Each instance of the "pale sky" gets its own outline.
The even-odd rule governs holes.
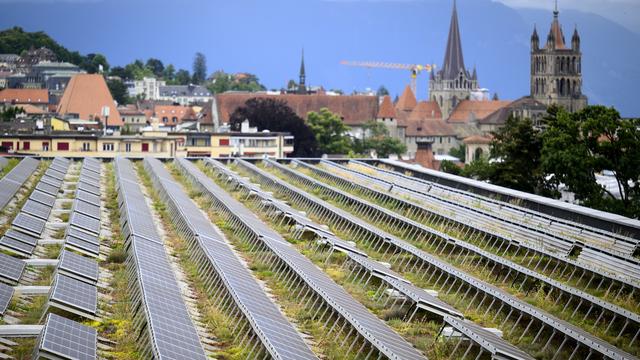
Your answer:
[[[568,9],[595,13],[621,24],[634,31],[640,34],[640,0],[558,0],[559,6],[559,10]],[[554,0],[494,0],[505,4],[512,7],[525,7],[530,8],[553,9],[554,5]]]

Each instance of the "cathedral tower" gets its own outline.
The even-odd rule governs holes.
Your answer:
[[[580,37],[576,26],[572,37],[570,47],[566,44],[561,25],[558,18],[557,0],[553,19],[545,44],[541,47],[538,33],[535,27],[531,38],[531,97],[548,106],[556,104],[571,112],[579,111],[587,106],[587,99],[582,93],[582,55],[580,47]]]
[[[465,67],[462,49],[458,20],[456,1],[454,0],[453,9],[448,39],[444,61],[441,69],[435,73],[432,73],[429,86],[431,100],[436,101],[440,108],[444,119],[447,119],[459,102],[470,98],[471,92],[478,88],[477,74],[474,68],[473,75]]]

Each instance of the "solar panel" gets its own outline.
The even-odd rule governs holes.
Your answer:
[[[99,245],[99,239],[97,235],[90,234],[86,232],[74,227],[75,226],[70,226],[67,230],[67,236],[69,236],[77,238],[81,240],[92,244]]]
[[[13,226],[21,229],[29,234],[33,234],[39,237],[45,229],[46,221],[35,217],[22,212],[17,215],[12,223]]]
[[[8,306],[10,303],[13,296],[14,290],[14,288],[10,286],[0,283],[0,315],[4,315],[5,311],[7,310]]]
[[[40,179],[40,181],[46,184],[57,187],[59,190],[63,183],[63,181],[61,180],[59,180],[46,174],[44,174]]]
[[[60,274],[58,274],[55,279],[49,301],[63,304],[94,315],[97,311],[97,289],[95,286],[73,278]]]
[[[63,181],[65,176],[65,174],[57,171],[53,169],[49,168],[45,173],[45,175],[58,180]]]
[[[95,174],[91,172],[83,171],[85,172],[81,172],[79,180],[79,182],[87,184],[95,187],[99,187],[100,185],[100,178]]]
[[[67,167],[63,165],[55,163],[52,163],[50,166],[50,168],[55,170],[61,173],[66,173],[67,171]]]
[[[87,258],[69,251],[65,250],[61,252],[60,261],[58,268],[63,271],[71,273],[90,281],[97,282],[98,278],[98,264],[95,260]]]
[[[36,185],[35,189],[43,192],[50,195],[55,196],[59,193],[59,188],[45,183],[44,182],[40,182]]]
[[[76,237],[68,236],[65,243],[65,248],[72,249],[83,253],[89,256],[98,257],[100,248],[98,245],[84,241]]]
[[[49,313],[43,331],[40,337],[38,352],[47,357],[45,353],[50,353],[55,357],[59,357],[64,359],[85,360],[93,360],[97,358],[97,331],[91,327],[83,325],[55,314]]]
[[[0,180],[0,209],[3,209],[11,200],[20,188],[34,172],[37,168],[39,164],[39,161],[32,158],[25,158],[19,163],[7,174]]]
[[[78,189],[85,191],[92,194],[97,195],[99,196],[101,192],[99,187],[94,186],[89,184],[85,182],[78,182],[78,186],[77,184]]]
[[[51,210],[49,206],[42,204],[33,200],[27,200],[23,206],[22,211],[31,215],[35,216],[44,220],[47,220],[50,214]]]
[[[31,245],[36,246],[39,239],[39,238],[27,234],[19,231],[17,231],[14,229],[10,229],[5,233],[4,237],[9,237],[22,242]]]
[[[29,199],[40,203],[50,207],[53,207],[55,203],[56,199],[56,197],[45,193],[40,191],[33,191]]]
[[[92,204],[82,201],[75,201],[73,211],[76,212],[86,215],[99,220],[100,218],[100,205],[98,204]]]
[[[24,261],[2,253],[0,251],[0,279],[4,279],[4,281],[12,284],[17,283],[20,279],[26,265]]]
[[[84,191],[80,189],[76,192],[76,199],[79,200],[87,202],[91,204],[100,204],[100,196]]]
[[[96,219],[80,213],[78,212],[72,212],[70,220],[70,225],[90,232],[96,234],[96,235],[100,233],[100,221]]]
[[[0,169],[4,168],[8,163],[8,162],[7,158],[3,157],[0,157]]]
[[[35,250],[35,246],[24,243],[8,237],[4,235],[0,240],[0,247],[10,251],[14,252],[19,255],[24,257],[28,257],[32,255],[34,250]]]

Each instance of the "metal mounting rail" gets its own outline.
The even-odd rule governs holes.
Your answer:
[[[487,224],[477,221],[478,216],[474,214],[466,216],[453,216],[444,211],[439,210],[437,206],[427,207],[418,203],[411,202],[396,194],[414,195],[414,197],[423,197],[418,194],[412,194],[408,191],[394,187],[388,193],[378,189],[383,183],[385,188],[389,184],[331,162],[324,161],[321,163],[336,170],[335,174],[303,162],[293,162],[308,169],[322,178],[331,180],[351,189],[365,193],[379,200],[387,200],[394,204],[401,204],[409,208],[409,212],[413,214],[423,213],[429,215],[428,219],[421,218],[420,223],[424,220],[437,222],[443,220],[453,223],[458,227],[469,229],[465,232],[480,233],[486,238],[485,244],[496,248],[504,255],[514,246],[518,251],[521,247],[527,250],[525,257],[533,253],[531,257],[533,259],[537,256],[543,256],[557,262],[561,262],[563,266],[557,265],[552,269],[552,273],[561,268],[561,276],[565,274],[568,266],[575,268],[580,272],[573,271],[572,276],[589,279],[584,288],[588,288],[591,284],[598,284],[596,291],[607,281],[611,283],[606,293],[612,293],[616,284],[618,288],[616,297],[625,296],[630,293],[640,298],[640,282],[634,281],[631,276],[622,276],[622,274],[634,273],[631,268],[621,274],[620,272],[603,271],[602,264],[607,262],[603,258],[598,267],[595,261],[587,263],[579,262],[541,247],[532,245],[526,241],[520,241],[514,236],[506,236],[491,230]],[[534,265],[534,270],[543,265],[542,273],[549,269],[550,261],[545,264],[540,260]],[[351,181],[346,181],[343,176],[337,175],[346,172],[352,177]],[[507,244],[495,244],[498,239]],[[590,253],[589,249],[583,249],[583,253]],[[532,265],[531,260],[526,266]],[[635,270],[640,273],[640,268]]]
[[[335,330],[340,332],[347,331],[345,339],[351,339],[351,344],[346,353],[366,354],[367,359],[374,353],[393,359],[424,359],[423,355],[353,298],[341,287],[334,282],[308,259],[301,254],[276,232],[266,225],[250,211],[221,188],[211,179],[190,163],[182,162],[183,172],[197,188],[207,196],[220,216],[224,218],[237,236],[248,244],[253,249],[262,250],[259,260],[269,265],[279,279],[285,282],[288,290],[298,293],[296,297],[317,310],[314,318],[322,312],[320,318],[327,327],[331,323],[329,333]],[[361,343],[359,348],[354,345]]]
[[[467,290],[461,298],[467,298],[472,290],[474,294],[468,307],[472,306],[480,294],[481,298],[478,307],[482,306],[488,298],[490,302],[485,315],[492,309],[497,309],[496,315],[507,311],[507,315],[501,323],[502,328],[514,313],[518,314],[516,322],[511,329],[516,328],[522,320],[529,319],[521,338],[531,329],[539,328],[533,343],[539,340],[545,329],[552,332],[542,349],[547,349],[558,335],[562,340],[555,351],[558,355],[568,342],[574,342],[574,346],[583,347],[589,358],[595,354],[612,359],[635,359],[635,357],[567,322],[536,308],[496,287],[455,268],[408,243],[344,211],[325,202],[309,201],[301,195],[302,191],[271,175],[269,179],[273,189],[295,194],[297,200],[302,201],[300,205],[311,210],[315,207],[320,208],[322,213],[330,213],[334,217],[348,223],[344,231],[354,231],[358,233],[361,239],[391,258],[395,252],[410,254],[410,258],[402,258],[396,266],[404,271],[416,271],[424,276],[430,275],[428,283],[437,275],[435,286],[441,283],[446,293],[450,294],[456,289],[454,295],[458,296],[465,285]],[[287,177],[301,183],[318,183],[314,180],[272,160],[264,159],[267,164],[277,169]]]
[[[263,358],[267,354],[276,359],[318,359],[304,341],[301,335],[280,311],[251,273],[243,264],[209,220],[182,189],[160,161],[154,158],[145,158],[144,167],[151,176],[154,186],[163,201],[168,207],[171,218],[178,230],[188,241],[187,249],[190,256],[198,266],[198,274],[203,279],[211,300],[228,314],[234,318],[233,335],[240,348],[250,349],[246,358]],[[180,163],[183,159],[175,159],[176,164],[183,169]]]

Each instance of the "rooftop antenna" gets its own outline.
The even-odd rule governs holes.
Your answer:
[[[558,0],[555,0],[555,4],[554,15],[557,17],[559,13],[558,8]]]

